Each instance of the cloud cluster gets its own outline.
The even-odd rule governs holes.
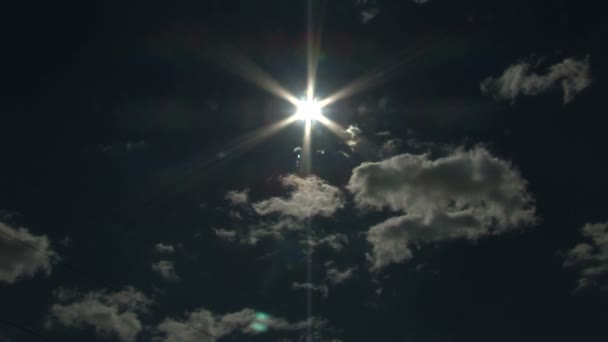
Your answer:
[[[281,182],[283,186],[292,190],[288,197],[283,198],[279,197],[273,197],[253,204],[254,211],[259,215],[267,215],[275,213],[284,216],[292,217],[298,219],[309,219],[315,216],[329,217],[344,205],[344,201],[342,193],[339,189],[328,184],[320,178],[313,176],[302,178],[295,175],[288,175],[281,178]]]
[[[168,318],[159,324],[156,329],[159,336],[158,340],[164,342],[213,342],[218,338],[234,334],[255,335],[262,333],[266,329],[270,331],[298,331],[304,329],[310,324],[317,325],[322,324],[322,322],[314,319],[291,323],[284,319],[259,313],[254,310],[247,308],[237,312],[220,315],[212,312],[203,308],[198,308],[200,309],[187,313],[185,320],[188,326]],[[256,329],[256,322],[262,324],[264,329]],[[212,336],[205,336],[199,329],[208,333]],[[196,327],[197,329],[190,328],[187,326]]]
[[[124,291],[112,292],[105,290],[82,293],[61,289],[55,292],[57,303],[53,304],[50,310],[51,317],[48,322],[48,328],[56,323],[64,326],[77,328],[92,327],[99,336],[115,336],[119,341],[134,342],[143,328],[139,318],[140,313],[145,313],[152,302],[142,293],[131,287],[127,287]]]
[[[578,244],[568,252],[564,264],[565,267],[581,267],[581,272],[577,289],[582,289],[591,287],[597,285],[601,279],[608,275],[608,222],[603,223],[587,224],[582,228],[582,235],[589,241],[587,242]]]
[[[31,277],[40,272],[46,275],[50,274],[52,270],[52,265],[49,257],[54,257],[58,255],[51,247],[49,239],[44,235],[37,236],[30,233],[28,229],[24,228],[14,228],[4,223],[0,222],[0,281],[11,284],[22,278]]]
[[[557,86],[561,86],[564,93],[563,101],[566,104],[572,101],[576,95],[588,87],[591,83],[589,56],[584,59],[578,60],[571,58],[567,58],[560,62],[549,67],[547,72],[543,75],[538,74],[531,71],[532,67],[529,62],[523,62],[509,66],[499,78],[491,77],[486,78],[481,84],[481,89],[482,93],[490,95],[499,100],[509,100],[514,102],[520,95],[532,96],[546,92],[553,89]]]
[[[347,188],[354,194],[355,204],[362,210],[382,210],[387,208],[400,214],[370,228],[367,239],[372,246],[371,260],[374,269],[378,270],[390,264],[406,261],[413,256],[412,246],[419,243],[458,238],[475,239],[483,235],[497,234],[516,227],[535,222],[535,210],[532,196],[527,191],[527,183],[510,163],[493,156],[484,148],[476,147],[470,150],[459,148],[444,157],[433,160],[426,154],[418,155],[404,154],[379,162],[367,162],[354,169]]]

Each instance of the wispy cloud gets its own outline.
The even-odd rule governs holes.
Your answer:
[[[589,242],[579,243],[569,251],[564,262],[564,267],[579,267],[581,271],[577,290],[579,290],[592,287],[599,284],[601,279],[608,275],[608,222],[601,223],[587,224],[581,229],[583,237]]]
[[[528,62],[522,62],[509,66],[500,77],[488,77],[481,84],[481,89],[482,93],[493,96],[496,100],[509,100],[513,102],[521,95],[530,96],[536,95],[547,92],[557,87],[561,87],[564,94],[563,99],[564,104],[571,102],[577,95],[591,84],[592,80],[590,74],[590,59],[588,55],[586,58],[578,60],[573,58],[567,58],[560,62],[549,67],[545,74],[538,74],[532,71],[534,67]]]
[[[107,290],[95,291],[84,293],[62,289],[55,292],[57,303],[53,304],[50,310],[50,316],[47,322],[47,327],[51,328],[54,324],[75,328],[92,327],[98,335],[103,336],[111,335],[124,342],[134,342],[143,328],[139,315],[147,311],[152,301],[142,293],[131,287],[127,287],[123,292],[111,292]]]

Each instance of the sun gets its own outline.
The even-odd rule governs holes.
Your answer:
[[[321,105],[315,100],[301,100],[297,105],[296,117],[301,120],[308,122],[319,119],[322,115]]]

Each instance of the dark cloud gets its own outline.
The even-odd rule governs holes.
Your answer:
[[[132,342],[136,340],[138,335],[143,329],[139,316],[147,311],[152,301],[142,293],[131,287],[127,287],[124,291],[112,292],[105,290],[82,293],[61,289],[55,292],[57,302],[50,308],[50,317],[47,323],[49,328],[56,324],[77,328],[92,327],[99,336],[113,336],[123,342]]]
[[[490,77],[486,78],[481,84],[481,91],[485,94],[491,95],[498,100],[509,100],[513,102],[521,95],[530,96],[537,95],[551,90],[557,87],[561,87],[564,94],[563,102],[566,104],[572,101],[576,95],[588,87],[591,83],[589,56],[584,59],[578,60],[571,58],[566,58],[561,62],[550,66],[545,74],[538,74],[532,71],[533,67],[529,62],[523,62],[509,66],[500,78]]]
[[[536,219],[533,199],[527,190],[527,183],[510,163],[493,156],[485,148],[477,147],[471,150],[457,149],[447,156],[433,160],[426,154],[418,155],[404,154],[379,162],[365,163],[354,169],[347,188],[354,194],[355,204],[362,210],[380,210],[387,208],[401,214],[369,228],[368,239],[372,246],[371,260],[375,269],[380,269],[391,263],[404,262],[412,257],[412,246],[418,242],[429,242],[462,237],[472,239],[489,234],[497,234],[524,224],[533,224]]]
[[[583,237],[589,242],[579,243],[568,252],[564,264],[565,267],[579,267],[581,271],[577,289],[582,289],[591,287],[599,284],[608,274],[608,222],[601,223],[587,224],[581,229]]]
[[[11,284],[21,279],[28,277],[32,277],[38,273],[49,275],[52,270],[52,265],[49,257],[54,257],[58,255],[51,247],[50,241],[47,236],[43,235],[38,236],[31,234],[27,228],[14,228],[4,223],[0,222],[0,282],[5,282]]]

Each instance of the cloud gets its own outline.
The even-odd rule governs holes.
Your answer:
[[[396,154],[399,148],[403,143],[404,142],[400,139],[390,139],[383,144],[379,150],[378,154],[379,154],[380,158],[387,158],[392,156]]]
[[[153,270],[158,273],[166,280],[171,281],[175,281],[179,280],[179,278],[175,271],[173,262],[171,261],[166,260],[162,260],[160,261],[152,264],[152,270]]]
[[[0,282],[5,282],[11,284],[20,279],[31,277],[40,272],[48,276],[52,271],[52,265],[49,257],[55,257],[59,255],[51,248],[50,241],[46,235],[42,235],[38,236],[31,234],[27,228],[14,228],[4,223],[0,222]]]
[[[165,253],[170,254],[175,252],[175,248],[174,246],[169,244],[157,243],[154,247],[157,252],[161,253]]]
[[[325,285],[318,284],[320,285],[318,285],[310,283],[298,283],[296,282],[292,284],[292,289],[297,290],[303,289],[310,290],[314,292],[319,292],[323,297],[327,297],[329,293],[328,287]]]
[[[231,205],[236,206],[247,204],[249,203],[249,191],[250,190],[246,189],[242,191],[233,190],[226,193],[225,198]]]
[[[355,4],[358,9],[359,9],[363,25],[366,24],[373,19],[380,13],[380,9],[378,5],[376,0],[357,0]]]
[[[589,56],[584,59],[578,60],[571,58],[566,58],[561,62],[550,66],[544,75],[540,75],[531,71],[532,67],[529,63],[523,62],[509,66],[500,78],[490,77],[486,78],[481,84],[481,89],[482,93],[493,96],[496,100],[509,100],[513,102],[521,95],[530,96],[537,95],[551,90],[560,85],[564,93],[564,104],[571,102],[577,94],[584,90],[591,84]]]
[[[142,329],[142,325],[139,319],[139,315],[146,312],[152,301],[142,293],[131,287],[127,287],[124,291],[112,292],[105,290],[89,292],[84,294],[73,291],[61,289],[55,292],[58,303],[53,304],[50,310],[50,317],[47,326],[51,327],[56,323],[64,326],[77,328],[92,327],[99,336],[114,336],[123,342],[132,342],[136,340],[137,336]]]
[[[213,228],[214,232],[220,239],[228,241],[233,241],[236,239],[237,233],[236,231],[224,229],[222,228]]]
[[[483,235],[497,234],[519,226],[534,223],[536,219],[533,197],[527,192],[527,183],[510,163],[495,157],[482,147],[476,147],[470,150],[459,148],[444,157],[433,160],[426,154],[416,155],[404,154],[379,162],[367,162],[354,169],[347,187],[353,194],[357,207],[363,210],[382,210],[387,208],[400,214],[369,228],[367,240],[373,246],[370,258],[373,263],[373,269],[379,270],[391,263],[398,263],[409,259],[413,256],[412,245],[427,242],[458,238],[475,239]]]
[[[347,145],[351,148],[351,150],[355,151],[358,145],[360,145],[362,142],[363,137],[361,129],[358,126],[354,125],[349,125],[349,127],[343,132],[348,135],[348,140],[346,141]]]
[[[247,308],[237,312],[220,315],[212,312],[203,308],[187,313],[185,320],[188,326],[168,318],[159,324],[156,329],[159,336],[159,341],[166,342],[213,342],[218,338],[234,334],[249,335],[257,335],[262,334],[265,330],[278,332],[293,331],[299,331],[307,328],[310,323],[315,327],[325,323],[319,320],[313,319],[291,323],[284,319],[257,312],[251,309]],[[207,332],[213,337],[207,336],[199,330]],[[197,330],[187,327],[192,326],[199,328]]]
[[[337,251],[341,251],[349,242],[349,238],[345,234],[339,233],[334,233],[336,234],[331,234],[323,237],[312,242],[314,246],[326,245]]]
[[[268,215],[274,213],[299,219],[307,219],[317,216],[329,217],[337,210],[343,207],[344,201],[341,191],[337,188],[330,185],[321,179],[315,176],[311,176],[306,178],[302,178],[295,175],[288,175],[281,178],[281,182],[285,187],[293,189],[287,198],[274,197],[253,204],[254,211],[260,215]]]
[[[328,279],[330,283],[335,285],[340,284],[351,278],[354,274],[354,272],[358,269],[355,265],[355,267],[350,267],[343,271],[341,271],[336,268],[330,268],[326,271],[327,279]]]
[[[577,267],[581,268],[581,273],[577,290],[592,287],[598,284],[608,273],[608,222],[602,223],[586,224],[582,229],[582,235],[588,242],[578,244],[567,253],[564,263],[564,267]]]
[[[431,0],[413,0],[414,3],[419,4],[425,4],[429,2]]]

